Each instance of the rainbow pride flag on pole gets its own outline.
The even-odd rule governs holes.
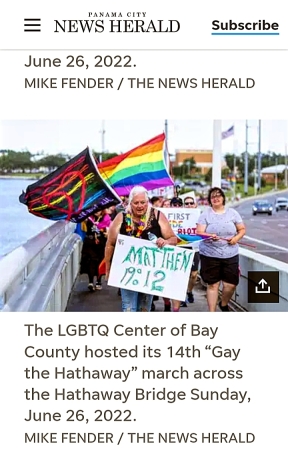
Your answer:
[[[132,188],[136,185],[144,186],[147,190],[151,190],[168,186],[175,185],[170,176],[166,166],[163,146],[165,139],[165,133],[159,135],[139,146],[123,154],[110,159],[97,165],[99,172],[104,180],[115,190],[118,195],[129,195]]]

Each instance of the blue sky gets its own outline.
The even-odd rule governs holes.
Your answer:
[[[161,120],[71,120],[8,120],[0,122],[0,149],[10,149],[19,151],[27,149],[33,153],[43,150],[45,154],[66,153],[75,155],[81,151],[88,145],[91,149],[100,151],[102,147],[102,136],[100,131],[104,122],[105,131],[104,146],[106,150],[119,153],[127,151],[163,132],[165,119]],[[168,120],[168,146],[171,153],[178,149],[213,149],[213,120]],[[266,153],[269,149],[278,153],[284,153],[288,135],[287,126],[288,121],[270,120],[262,120],[262,151]],[[239,153],[245,150],[245,120],[231,120],[222,120],[222,131],[228,129],[231,125],[235,124],[235,136],[222,141],[222,153],[233,152],[236,145]],[[254,153],[258,150],[257,143],[257,132],[258,120],[248,120],[248,151]]]

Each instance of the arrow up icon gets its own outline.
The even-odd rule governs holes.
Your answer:
[[[264,290],[264,286],[267,285],[266,279],[265,281],[263,277],[258,283],[261,287],[261,289],[258,289],[258,286],[256,286],[255,291],[255,293],[262,293],[260,294],[266,293],[270,293],[270,286],[267,286],[267,290]]]
[[[262,289],[264,289],[264,285],[267,284],[266,280],[265,280],[262,278],[259,282],[258,284],[261,285],[262,284],[261,288],[262,286]]]

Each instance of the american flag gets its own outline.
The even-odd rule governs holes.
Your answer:
[[[234,125],[232,125],[229,129],[223,132],[222,133],[222,139],[225,139],[233,135],[234,135]]]

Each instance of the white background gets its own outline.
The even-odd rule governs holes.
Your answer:
[[[28,448],[33,445],[24,444],[24,432],[111,431],[118,437],[122,432],[197,432],[255,433],[254,449],[268,448],[287,449],[286,417],[287,385],[287,315],[274,313],[258,314],[211,315],[198,313],[188,315],[134,315],[132,319],[128,316],[111,313],[75,315],[67,314],[9,314],[0,316],[1,350],[1,377],[0,438],[1,448]],[[0,95],[1,100],[0,119],[164,119],[221,119],[237,118],[287,119],[287,16],[284,12],[285,1],[272,2],[244,1],[240,6],[228,1],[215,2],[167,1],[129,2],[121,2],[121,11],[147,11],[147,18],[155,20],[178,19],[181,23],[181,32],[176,34],[99,34],[95,35],[69,34],[57,35],[53,33],[53,19],[86,19],[89,11],[111,11],[120,9],[118,1],[81,3],[68,1],[2,3],[0,36],[1,48]],[[191,401],[180,402],[170,405],[164,402],[128,402],[137,420],[128,424],[107,422],[96,426],[91,422],[87,425],[60,422],[26,423],[23,419],[29,409],[36,411],[64,412],[69,409],[83,409],[90,418],[98,406],[88,402],[28,402],[24,400],[24,389],[33,386],[45,390],[53,390],[56,385],[72,388],[93,386],[93,390],[108,389],[163,388],[189,391],[194,385],[204,390],[219,390],[228,386],[235,390],[248,390],[251,403]],[[160,360],[150,359],[79,360],[74,362],[45,359],[27,361],[23,352],[26,345],[47,348],[94,346],[101,347],[117,346],[125,348],[145,345],[165,349],[169,346],[196,346],[203,349],[208,343],[226,348],[242,348],[237,362],[212,358],[210,352],[203,350],[202,360],[169,359],[166,353]],[[145,324],[170,327],[180,325],[184,320],[186,324],[197,323],[203,326],[218,326],[220,330],[216,339],[183,337],[141,338],[60,338],[56,336],[43,338],[26,338],[23,323],[35,323],[53,327],[60,323],[107,323],[112,328],[115,323],[137,326]],[[125,80],[120,90],[48,89],[24,89],[24,78],[41,78],[54,77],[112,77],[116,82],[123,78],[208,78],[254,78],[257,85],[252,89],[130,89]],[[38,368],[53,370],[55,364],[71,368],[86,365],[91,368],[130,368],[137,364],[138,370],[126,384],[121,382],[97,383],[82,381],[25,380],[23,369],[33,364]],[[244,380],[194,382],[190,380],[143,382],[140,377],[140,368],[177,368],[181,365],[190,370],[197,368],[210,368],[243,369]],[[278,21],[280,25],[280,37],[211,37],[211,23],[213,19],[259,20]],[[29,56],[67,59],[68,54],[84,56],[90,68],[24,68]],[[92,66],[96,54],[130,54],[136,67],[124,69],[103,68],[96,71]],[[42,17],[42,33],[23,33],[23,17]],[[118,409],[119,403],[98,403],[101,408]],[[125,438],[122,445],[131,446]]]
[[[287,354],[285,348],[287,340],[287,319],[285,314],[249,314],[212,315],[208,313],[185,315],[166,315],[164,321],[160,315],[134,315],[131,322],[131,316],[109,313],[98,315],[84,314],[80,317],[72,313],[62,314],[8,314],[1,323],[1,437],[1,448],[33,448],[33,444],[24,444],[24,432],[113,432],[117,439],[122,432],[156,433],[163,432],[197,432],[199,437],[202,432],[229,433],[255,433],[256,439],[251,448],[259,450],[265,448],[287,449],[285,406],[287,402],[286,378]],[[136,346],[140,349],[144,346],[161,349],[163,357],[159,358],[115,359],[84,359],[82,355],[74,362],[68,359],[25,358],[24,349],[31,345],[37,348],[49,349],[70,347],[83,349],[86,344],[91,349],[113,347],[130,349]],[[90,369],[120,369],[127,370],[134,366],[138,367],[137,371],[132,373],[126,383],[119,381],[102,382],[95,380],[25,380],[23,368],[32,366],[53,371],[55,366],[71,369],[84,366]],[[72,390],[84,387],[88,390],[131,390],[130,400],[124,406],[120,402],[74,401],[24,401],[24,390],[31,388],[53,392],[54,388]],[[197,369],[243,370],[243,380],[192,380],[159,380],[143,382],[141,378],[141,369],[177,369],[181,366],[191,373]],[[235,401],[189,401],[189,389],[196,388],[206,391],[216,390],[221,391],[227,388],[238,391],[247,391],[251,401],[240,404]],[[23,422],[30,408],[35,411],[61,412],[67,418],[66,411],[70,409],[83,409],[90,423],[76,422]],[[65,331],[65,325],[76,323],[89,324],[108,324],[110,330],[109,337],[58,337],[56,331],[59,323]],[[165,389],[187,392],[187,400],[169,404],[163,401],[135,401],[135,388],[153,389]],[[145,326],[166,327],[163,337],[118,337],[113,335],[113,327],[121,322],[127,327]],[[93,422],[94,410],[101,409],[131,409],[136,422]],[[168,358],[167,347],[194,346],[201,350],[201,358]],[[32,323],[56,329],[52,337],[28,337],[23,324]],[[234,362],[228,358],[214,358],[209,350],[205,350],[206,345],[219,346],[223,349],[241,349],[238,359]],[[190,336],[191,324],[214,328],[219,327],[214,340],[207,336]],[[171,337],[170,328],[179,327],[184,323],[186,327],[184,337]],[[126,433],[121,447],[131,446]],[[195,448],[209,448],[209,444],[196,443]],[[66,448],[60,445],[53,444],[54,448]]]

